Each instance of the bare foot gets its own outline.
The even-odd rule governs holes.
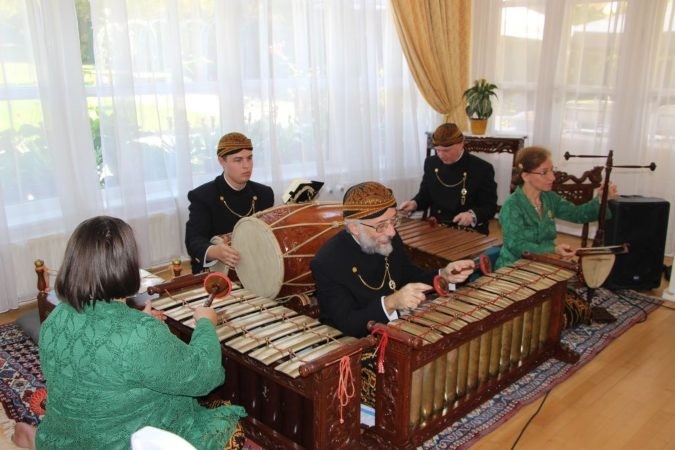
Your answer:
[[[14,434],[13,434],[11,439],[14,444],[18,447],[22,448],[35,449],[35,439],[36,427],[24,422],[17,422],[15,428]]]

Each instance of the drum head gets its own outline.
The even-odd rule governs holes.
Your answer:
[[[273,299],[277,296],[283,284],[284,276],[284,265],[283,256],[273,231],[267,223],[255,217],[244,217],[237,222],[233,230],[231,244],[240,254],[240,260],[235,269],[241,284],[247,289],[257,295]]]

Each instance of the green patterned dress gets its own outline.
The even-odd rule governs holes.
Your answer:
[[[557,218],[576,223],[583,223],[597,220],[599,209],[599,202],[597,198],[578,206],[570,202],[554,192],[541,192],[540,197],[542,205],[542,216],[540,217],[520,186],[506,199],[499,213],[499,221],[501,225],[503,238],[503,245],[496,263],[496,268],[507,266],[518,260],[525,250],[536,254],[554,252],[557,233],[555,219]]]
[[[209,410],[199,405],[195,397],[205,395],[224,382],[220,348],[214,327],[206,318],[198,321],[190,344],[186,344],[173,335],[165,324],[157,319],[118,302],[96,302],[95,307],[87,306],[81,314],[69,305],[63,303],[56,307],[42,326],[40,337],[40,359],[48,390],[46,413],[37,430],[36,449],[130,449],[130,435],[146,425],[170,431],[186,439],[198,449],[223,449],[245,411],[240,406],[224,406]]]

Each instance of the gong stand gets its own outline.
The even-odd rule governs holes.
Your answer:
[[[579,158],[597,158],[606,157],[604,182],[598,217],[598,227],[591,248],[579,249],[576,254],[580,259],[580,265],[583,277],[588,288],[587,297],[588,303],[593,297],[594,289],[602,285],[612,269],[615,259],[615,255],[629,252],[627,242],[620,245],[605,247],[605,223],[611,172],[613,168],[648,168],[653,172],[656,168],[656,164],[652,162],[648,165],[613,165],[613,150],[609,150],[608,155],[573,155],[567,152],[563,155],[566,160],[574,157]]]

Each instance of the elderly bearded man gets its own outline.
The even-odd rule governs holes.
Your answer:
[[[397,310],[417,307],[425,298],[425,292],[432,290],[433,277],[440,272],[450,283],[450,289],[454,289],[454,283],[464,282],[474,271],[474,261],[464,260],[452,262],[439,271],[427,271],[415,266],[405,252],[402,242],[395,229],[397,222],[396,202],[391,190],[376,182],[366,182],[351,187],[343,198],[345,229],[326,242],[311,261],[311,268],[316,284],[316,293],[320,310],[320,320],[351,336],[360,337],[367,334],[367,323],[371,320],[383,323],[399,318]]]

